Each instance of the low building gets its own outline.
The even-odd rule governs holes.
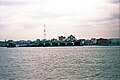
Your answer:
[[[105,46],[109,44],[109,43],[108,39],[100,38],[101,39],[97,39],[97,45],[101,45]]]

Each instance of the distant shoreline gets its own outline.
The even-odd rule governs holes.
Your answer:
[[[82,46],[80,47],[87,46],[94,46],[92,47],[97,46],[120,46],[120,45],[62,45],[64,46],[60,45],[52,45],[46,46],[48,45],[42,46],[44,45],[40,46],[34,45],[29,46],[31,45],[25,46],[19,46],[13,45],[9,45],[7,46],[0,46],[1,47],[13,48],[18,47],[18,48],[21,47],[75,47],[79,46],[77,47]]]

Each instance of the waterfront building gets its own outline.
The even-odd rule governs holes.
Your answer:
[[[96,45],[97,43],[97,39],[95,38],[91,38],[91,43],[92,45]]]
[[[112,45],[120,45],[120,38],[113,38],[109,39],[109,44]]]
[[[89,39],[85,40],[85,45],[92,45],[91,40],[87,40]]]
[[[66,39],[66,37],[64,36],[58,36],[58,40],[61,41],[65,41]]]
[[[52,40],[51,38],[51,42],[57,42],[57,39],[53,38]]]
[[[80,40],[76,40],[80,42],[80,45],[85,45],[85,41],[87,40],[84,39],[78,39]]]
[[[69,37],[68,35],[67,41],[72,41],[70,42],[75,41],[76,41],[76,40],[75,36],[71,35]]]
[[[108,39],[100,38],[101,39],[97,39],[97,45],[101,45],[105,46],[109,44],[109,43]]]

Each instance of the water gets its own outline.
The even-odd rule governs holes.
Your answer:
[[[109,46],[105,47],[101,46],[83,47],[82,46],[80,47],[51,47],[25,48],[0,48],[0,80],[120,80],[120,47],[116,46],[116,47]]]

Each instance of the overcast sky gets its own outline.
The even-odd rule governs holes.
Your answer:
[[[44,28],[44,24],[46,24],[46,35],[47,39],[56,38],[61,35],[66,36],[72,34],[77,38],[93,38],[91,37],[97,38],[101,38],[99,37],[106,38],[112,38],[119,37],[120,35],[120,9],[120,1],[118,0],[0,0],[0,40],[8,39],[19,40],[23,39],[28,40],[28,39],[33,40],[38,39],[36,38],[42,39],[44,38],[43,34]]]

